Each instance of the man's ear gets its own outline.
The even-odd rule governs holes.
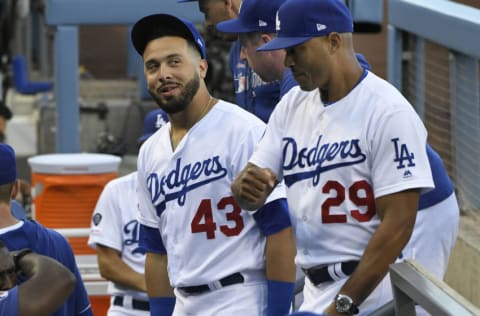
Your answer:
[[[199,73],[201,78],[204,79],[205,79],[207,74],[208,68],[208,63],[206,59],[200,59],[199,64]]]
[[[262,36],[260,37],[262,45],[263,44],[265,44],[271,41],[274,38],[269,34],[264,34],[266,33],[260,35]]]
[[[242,1],[232,0],[223,0],[224,2],[225,8],[227,12],[229,19],[232,19],[237,17],[240,10],[240,6]]]
[[[329,45],[329,49],[330,53],[334,53],[335,52],[339,49],[342,44],[342,39],[341,34],[334,32],[333,32],[328,35]]]
[[[16,180],[13,185],[12,188],[11,195],[11,199],[15,199],[17,196],[19,191],[20,185],[19,181],[17,180]]]

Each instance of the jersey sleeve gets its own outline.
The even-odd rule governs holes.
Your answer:
[[[123,193],[118,191],[116,183],[115,179],[105,186],[98,200],[92,216],[90,233],[88,243],[90,247],[95,248],[96,244],[100,244],[120,251],[122,250],[121,215],[118,203],[120,202],[119,196]]]
[[[80,273],[71,247],[67,240],[61,235],[56,232],[51,232],[52,236],[56,239],[55,246],[55,250],[57,254],[56,259],[66,266],[75,276],[77,280],[74,290],[68,299],[69,303],[69,311],[72,315],[85,316],[93,315],[88,295],[82,278]],[[53,234],[57,236],[55,238]]]
[[[0,315],[18,315],[18,308],[19,304],[18,295],[18,288],[16,285],[15,287],[7,291],[0,291]]]
[[[433,183],[431,170],[426,151],[426,146],[427,132],[420,119],[413,111],[407,110],[401,110],[393,113],[377,122],[376,126],[369,131],[374,134],[371,146],[372,161],[371,164],[372,180],[374,187],[374,195],[378,197],[410,189],[419,188],[423,191],[427,191],[433,188]]]
[[[262,232],[264,236],[269,236],[279,232],[284,229],[291,226],[291,221],[290,217],[287,203],[286,198],[280,198],[265,204],[263,207],[262,207],[253,215],[256,222]]]

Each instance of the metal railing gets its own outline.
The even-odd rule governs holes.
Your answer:
[[[471,316],[480,315],[480,310],[464,298],[444,282],[435,277],[413,261],[409,260],[390,265],[390,275],[393,291],[395,315],[400,316],[416,316],[415,307],[416,303],[421,306],[432,315],[439,316]]]

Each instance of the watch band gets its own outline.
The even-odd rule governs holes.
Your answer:
[[[358,314],[359,312],[358,306],[355,304],[350,296],[343,294],[337,294],[335,297],[334,301],[336,309],[337,312],[344,313],[348,313],[354,315]]]

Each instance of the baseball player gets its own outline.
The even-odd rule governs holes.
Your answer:
[[[434,187],[426,150],[427,132],[420,119],[406,99],[390,84],[360,66],[355,57],[352,38],[353,26],[351,14],[343,2],[336,0],[287,0],[278,10],[277,37],[258,50],[286,49],[285,63],[291,70],[299,86],[291,89],[282,99],[271,116],[266,132],[246,167],[235,179],[232,190],[242,208],[255,209],[269,193],[275,180],[284,180],[287,187],[288,203],[296,233],[297,249],[296,263],[305,271],[304,303],[299,309],[330,315],[358,314],[367,315],[393,298],[389,279],[385,277],[389,265],[399,259],[409,239],[414,226],[420,192]]]
[[[169,122],[147,140],[140,150],[138,161],[139,191],[139,220],[141,224],[140,244],[147,252],[145,272],[152,314],[165,315],[193,315],[284,315],[288,312],[293,293],[295,274],[294,256],[295,244],[283,187],[279,186],[255,212],[251,213],[240,208],[233,199],[230,189],[231,182],[241,166],[245,164],[265,129],[264,122],[234,104],[212,98],[204,82],[207,70],[205,47],[203,40],[190,22],[165,14],[158,14],[143,18],[135,24],[132,30],[132,41],[136,50],[143,58],[146,79],[150,93],[160,107],[168,114]]]
[[[111,296],[111,301],[107,316],[125,315],[150,315],[144,270],[145,260],[145,251],[139,247],[139,225],[137,219],[137,210],[138,206],[136,189],[137,185],[137,171],[110,181],[103,190],[98,200],[92,216],[91,230],[88,243],[92,248],[96,249],[101,276],[110,281],[108,287],[108,292]],[[148,113],[144,120],[144,133],[138,140],[139,145],[166,123],[168,119],[165,112],[159,108]]]
[[[227,20],[237,17],[242,5],[242,0],[228,0],[224,1],[212,0],[198,0],[199,9],[205,15],[205,24],[206,28],[210,33],[222,38],[223,40],[234,41],[229,52],[229,63],[234,83],[236,102],[241,107],[254,114],[265,122],[267,122],[270,115],[279,100],[280,85],[278,81],[265,82],[251,67],[245,58],[241,57],[241,45],[237,38],[236,34],[219,33],[215,28],[218,23]],[[196,0],[177,0],[177,2],[191,2]]]
[[[62,306],[51,315],[56,316],[88,316],[93,315],[87,293],[76,263],[73,252],[67,240],[60,234],[43,226],[36,222],[27,220],[22,221],[17,219],[12,215],[10,207],[10,199],[15,198],[19,189],[19,185],[16,179],[16,160],[14,150],[9,146],[5,144],[0,144],[0,179],[0,225],[0,238],[7,246],[12,251],[28,248],[36,253],[50,257],[58,261],[67,267],[75,276],[77,280],[73,293],[68,298]]]
[[[456,199],[453,185],[439,155],[427,143],[427,155],[431,166],[435,189],[420,195],[417,217],[414,230],[409,242],[402,253],[406,257],[415,259],[429,271],[440,279],[444,277],[448,264],[449,257],[454,245],[457,236],[460,212]],[[290,69],[284,66],[285,50],[265,51],[256,51],[257,48],[271,41],[275,36],[275,17],[279,7],[286,0],[244,0],[238,18],[219,23],[216,27],[222,32],[239,34],[239,39],[244,49],[246,57],[254,70],[266,81],[281,80],[281,92],[286,93],[294,86],[299,85],[293,79]],[[364,57],[357,52],[356,56],[362,68],[369,70],[370,66]],[[441,230],[442,234],[437,233]]]
[[[285,50],[265,51],[257,52],[256,49],[272,40],[275,36],[276,26],[276,13],[285,0],[243,0],[241,8],[238,17],[218,23],[215,27],[224,34],[233,34],[238,35],[239,42],[242,48],[240,54],[240,58],[247,61],[251,68],[266,82],[273,82],[277,81],[280,83],[279,98],[283,97],[291,88],[298,85],[293,76],[289,68],[284,65],[285,54]],[[363,68],[369,70],[370,66],[368,62],[362,54],[356,53],[357,60]]]
[[[58,309],[72,292],[74,288],[76,280],[74,275],[64,266],[57,261],[45,256],[35,254],[29,249],[23,249],[19,251],[10,253],[4,243],[0,239],[0,273],[1,277],[0,282],[0,315],[19,316],[36,316],[49,314]],[[21,273],[27,277],[28,280],[17,286],[16,278],[17,273]],[[53,274],[56,278],[51,278]]]

